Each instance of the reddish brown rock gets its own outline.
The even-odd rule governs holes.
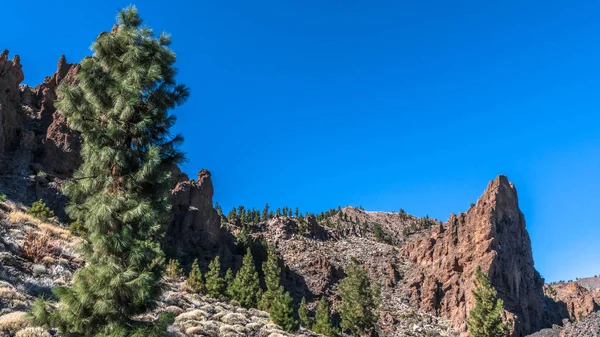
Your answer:
[[[547,296],[555,300],[556,302],[564,304],[571,320],[580,320],[587,316],[591,313],[600,309],[600,288],[588,289],[577,282],[568,282],[564,283],[557,283],[544,286],[544,291]]]
[[[71,130],[68,126],[64,117],[55,107],[55,102],[57,98],[57,89],[60,84],[71,84],[75,81],[75,77],[80,67],[78,64],[68,64],[63,54],[59,60],[57,67],[57,71],[51,76],[46,78],[44,82],[33,89],[40,108],[39,114],[42,128],[40,149],[38,161],[42,164],[46,172],[58,175],[62,177],[70,177],[81,163],[80,153],[82,141],[78,132]]]
[[[421,308],[452,320],[454,327],[465,334],[466,328],[466,319],[474,304],[472,293],[474,276],[474,271],[478,265],[488,274],[499,295],[504,301],[508,319],[515,320],[513,336],[522,336],[540,329],[543,325],[542,309],[544,305],[544,296],[541,290],[543,282],[534,268],[530,240],[526,230],[524,217],[519,208],[516,189],[505,176],[499,176],[489,184],[486,190],[475,205],[465,214],[450,217],[443,232],[406,244],[403,250],[409,261],[415,264],[407,278],[413,280],[410,288],[412,302]]]
[[[4,50],[0,56],[0,171],[7,168],[6,161],[4,158],[4,154],[9,151],[16,149],[20,143],[19,135],[23,127],[22,119],[20,115],[20,102],[19,85],[24,78],[19,56],[15,55],[12,61],[8,59],[8,50]]]

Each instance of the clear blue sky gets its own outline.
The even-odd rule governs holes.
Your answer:
[[[191,86],[191,99],[175,112],[178,116],[177,131],[184,133],[189,161],[184,170],[192,176],[203,166],[213,172],[216,199],[225,209],[238,204],[259,208],[267,202],[274,206],[299,206],[302,211],[318,211],[339,205],[361,205],[370,210],[396,211],[401,207],[411,213],[446,219],[450,213],[465,211],[497,174],[505,174],[516,184],[532,241],[536,266],[548,281],[600,274],[600,116],[600,4],[592,2],[516,1],[491,2],[481,1],[160,1],[136,2],[145,21],[154,28],[173,34],[172,48],[178,54],[179,80]],[[0,45],[21,56],[28,84],[35,85],[55,70],[58,57],[64,53],[72,63],[89,54],[89,47],[99,32],[110,29],[117,11],[131,2],[125,1],[57,1],[4,1]]]

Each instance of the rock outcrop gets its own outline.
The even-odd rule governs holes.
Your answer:
[[[513,336],[523,336],[540,329],[543,324],[542,310],[544,306],[543,281],[534,268],[530,239],[525,227],[524,217],[518,206],[517,191],[505,176],[500,176],[491,182],[476,204],[463,214],[451,216],[444,227],[444,231],[433,232],[431,236],[406,244],[403,250],[410,262],[414,264],[409,276],[411,298],[412,302],[425,310],[451,319],[455,327],[460,331],[466,331],[466,319],[474,304],[474,299],[471,293],[474,287],[474,271],[478,265],[488,274],[499,295],[504,301],[508,319],[514,322]]]
[[[199,251],[206,250],[213,251],[221,241],[221,221],[217,212],[213,207],[213,197],[214,191],[211,178],[211,174],[207,169],[202,169],[198,174],[198,180],[188,180],[183,176],[171,191],[171,198],[173,213],[173,218],[170,226],[167,231],[167,245],[172,253],[177,256],[196,255]]]
[[[17,148],[19,141],[19,135],[22,131],[23,126],[22,119],[19,113],[20,109],[19,85],[24,78],[19,56],[15,55],[12,61],[8,59],[9,54],[8,50],[4,50],[0,56],[0,172],[6,169],[7,163],[5,154]]]
[[[26,85],[20,85],[24,78],[19,56],[15,56],[12,61],[8,60],[8,51],[0,54],[0,190],[12,199],[28,204],[41,198],[61,219],[65,218],[64,207],[67,201],[60,191],[60,187],[65,179],[69,179],[81,163],[81,154],[82,139],[78,132],[69,128],[63,115],[56,109],[57,91],[60,84],[73,84],[80,68],[79,64],[68,63],[64,55],[60,57],[55,74],[45,78],[44,82],[33,88]],[[221,239],[220,219],[212,205],[213,188],[209,172],[205,169],[199,172],[197,181],[191,180],[176,167],[174,171],[175,184],[171,194],[173,206],[173,220],[168,232],[167,243],[177,251],[177,255],[184,253],[193,256],[206,249],[214,249]]]
[[[596,288],[589,289],[581,285],[577,282],[568,282],[564,283],[558,283],[546,285],[544,287],[544,291],[547,296],[558,303],[562,303],[566,309],[571,320],[580,320],[592,313],[600,309],[600,289]]]
[[[36,160],[39,162],[47,173],[57,174],[62,177],[70,177],[79,166],[81,162],[80,152],[81,148],[81,138],[78,132],[71,130],[67,125],[65,118],[60,112],[56,110],[55,103],[57,96],[57,89],[59,85],[64,83],[71,84],[75,81],[75,77],[80,67],[79,64],[71,64],[67,63],[64,54],[59,60],[56,72],[51,76],[46,78],[43,83],[33,89],[34,96],[37,100],[36,104],[39,108],[40,128],[39,137],[41,138],[38,142],[40,146]]]

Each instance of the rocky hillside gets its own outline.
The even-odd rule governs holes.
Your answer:
[[[560,322],[560,314],[545,311],[547,299],[543,291],[543,280],[534,268],[530,240],[526,230],[524,217],[519,209],[516,189],[503,175],[492,180],[476,204],[465,213],[450,216],[445,222],[427,218],[417,218],[404,213],[376,213],[348,207],[342,209],[342,216],[335,215],[318,223],[312,218],[305,219],[308,225],[307,233],[299,233],[297,221],[284,217],[276,218],[255,228],[255,233],[276,246],[282,254],[286,263],[294,274],[300,275],[310,295],[333,295],[338,282],[344,275],[344,270],[352,257],[361,260],[369,271],[372,278],[383,285],[384,304],[380,321],[382,330],[391,332],[406,311],[417,309],[425,313],[448,320],[455,330],[464,333],[466,329],[466,318],[474,303],[472,295],[474,270],[479,265],[487,272],[505,304],[506,318],[514,323],[513,336],[524,336],[551,324]],[[380,227],[383,235],[375,236],[374,227]]]
[[[555,325],[552,328],[544,329],[530,336],[531,337],[596,337],[600,336],[600,312],[594,312],[580,322],[571,322],[565,319],[563,326]]]
[[[83,263],[76,250],[79,239],[57,223],[43,222],[25,213],[25,209],[11,202],[5,203],[0,202],[0,336],[11,336],[24,337],[29,336],[46,337],[55,332],[51,330],[47,332],[41,328],[29,327],[24,315],[35,298],[40,295],[48,295],[52,286],[68,284],[75,270]],[[267,313],[254,309],[246,309],[207,297],[187,292],[183,286],[183,279],[167,279],[167,289],[161,297],[158,310],[148,314],[155,319],[160,312],[169,311],[176,316],[174,325],[170,328],[171,336],[207,336],[220,337],[249,336],[317,336],[310,331],[302,330],[294,334],[287,333],[271,322]]]

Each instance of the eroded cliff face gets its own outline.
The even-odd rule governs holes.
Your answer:
[[[65,179],[69,179],[81,163],[80,151],[82,144],[82,139],[79,133],[69,128],[64,117],[55,105],[58,96],[57,89],[64,84],[73,84],[80,68],[79,64],[68,63],[64,55],[60,57],[55,73],[45,78],[44,82],[33,88],[26,85],[20,85],[24,77],[18,54],[12,61],[8,59],[8,51],[4,51],[0,56],[0,192],[7,194],[9,198],[23,203],[27,205],[36,200],[42,199],[63,220],[67,220],[64,210],[67,200],[61,192],[60,187]],[[190,180],[176,167],[174,173],[174,187],[171,193],[171,200],[173,204],[173,219],[167,230],[168,234],[167,241],[174,249],[174,254],[197,255],[202,249],[214,249],[221,239],[220,220],[212,204],[213,189],[209,170],[199,171],[198,180]]]
[[[526,230],[524,217],[518,206],[517,192],[513,184],[504,176],[500,176],[491,182],[476,204],[465,213],[450,216],[443,230],[433,231],[431,236],[406,244],[403,250],[409,261],[414,264],[408,277],[412,302],[425,310],[450,319],[457,330],[465,332],[467,315],[474,305],[473,291],[474,271],[478,265],[488,274],[499,295],[504,301],[507,318],[514,322],[513,336],[523,336],[540,329],[544,324],[543,310],[544,306],[543,281],[534,268],[530,239]]]
[[[22,131],[23,125],[22,119],[20,115],[20,101],[19,84],[23,81],[24,76],[19,56],[15,55],[13,59],[9,61],[9,53],[5,49],[0,56],[0,172],[7,167],[6,153],[17,148],[19,141],[19,135]]]
[[[174,255],[179,256],[194,255],[194,252],[205,250],[213,251],[221,241],[221,223],[220,218],[217,212],[213,207],[213,197],[214,191],[210,171],[203,169],[198,173],[197,180],[190,180],[185,177],[180,178],[180,180],[171,191],[171,199],[173,210],[173,220],[167,232],[167,245]]]

